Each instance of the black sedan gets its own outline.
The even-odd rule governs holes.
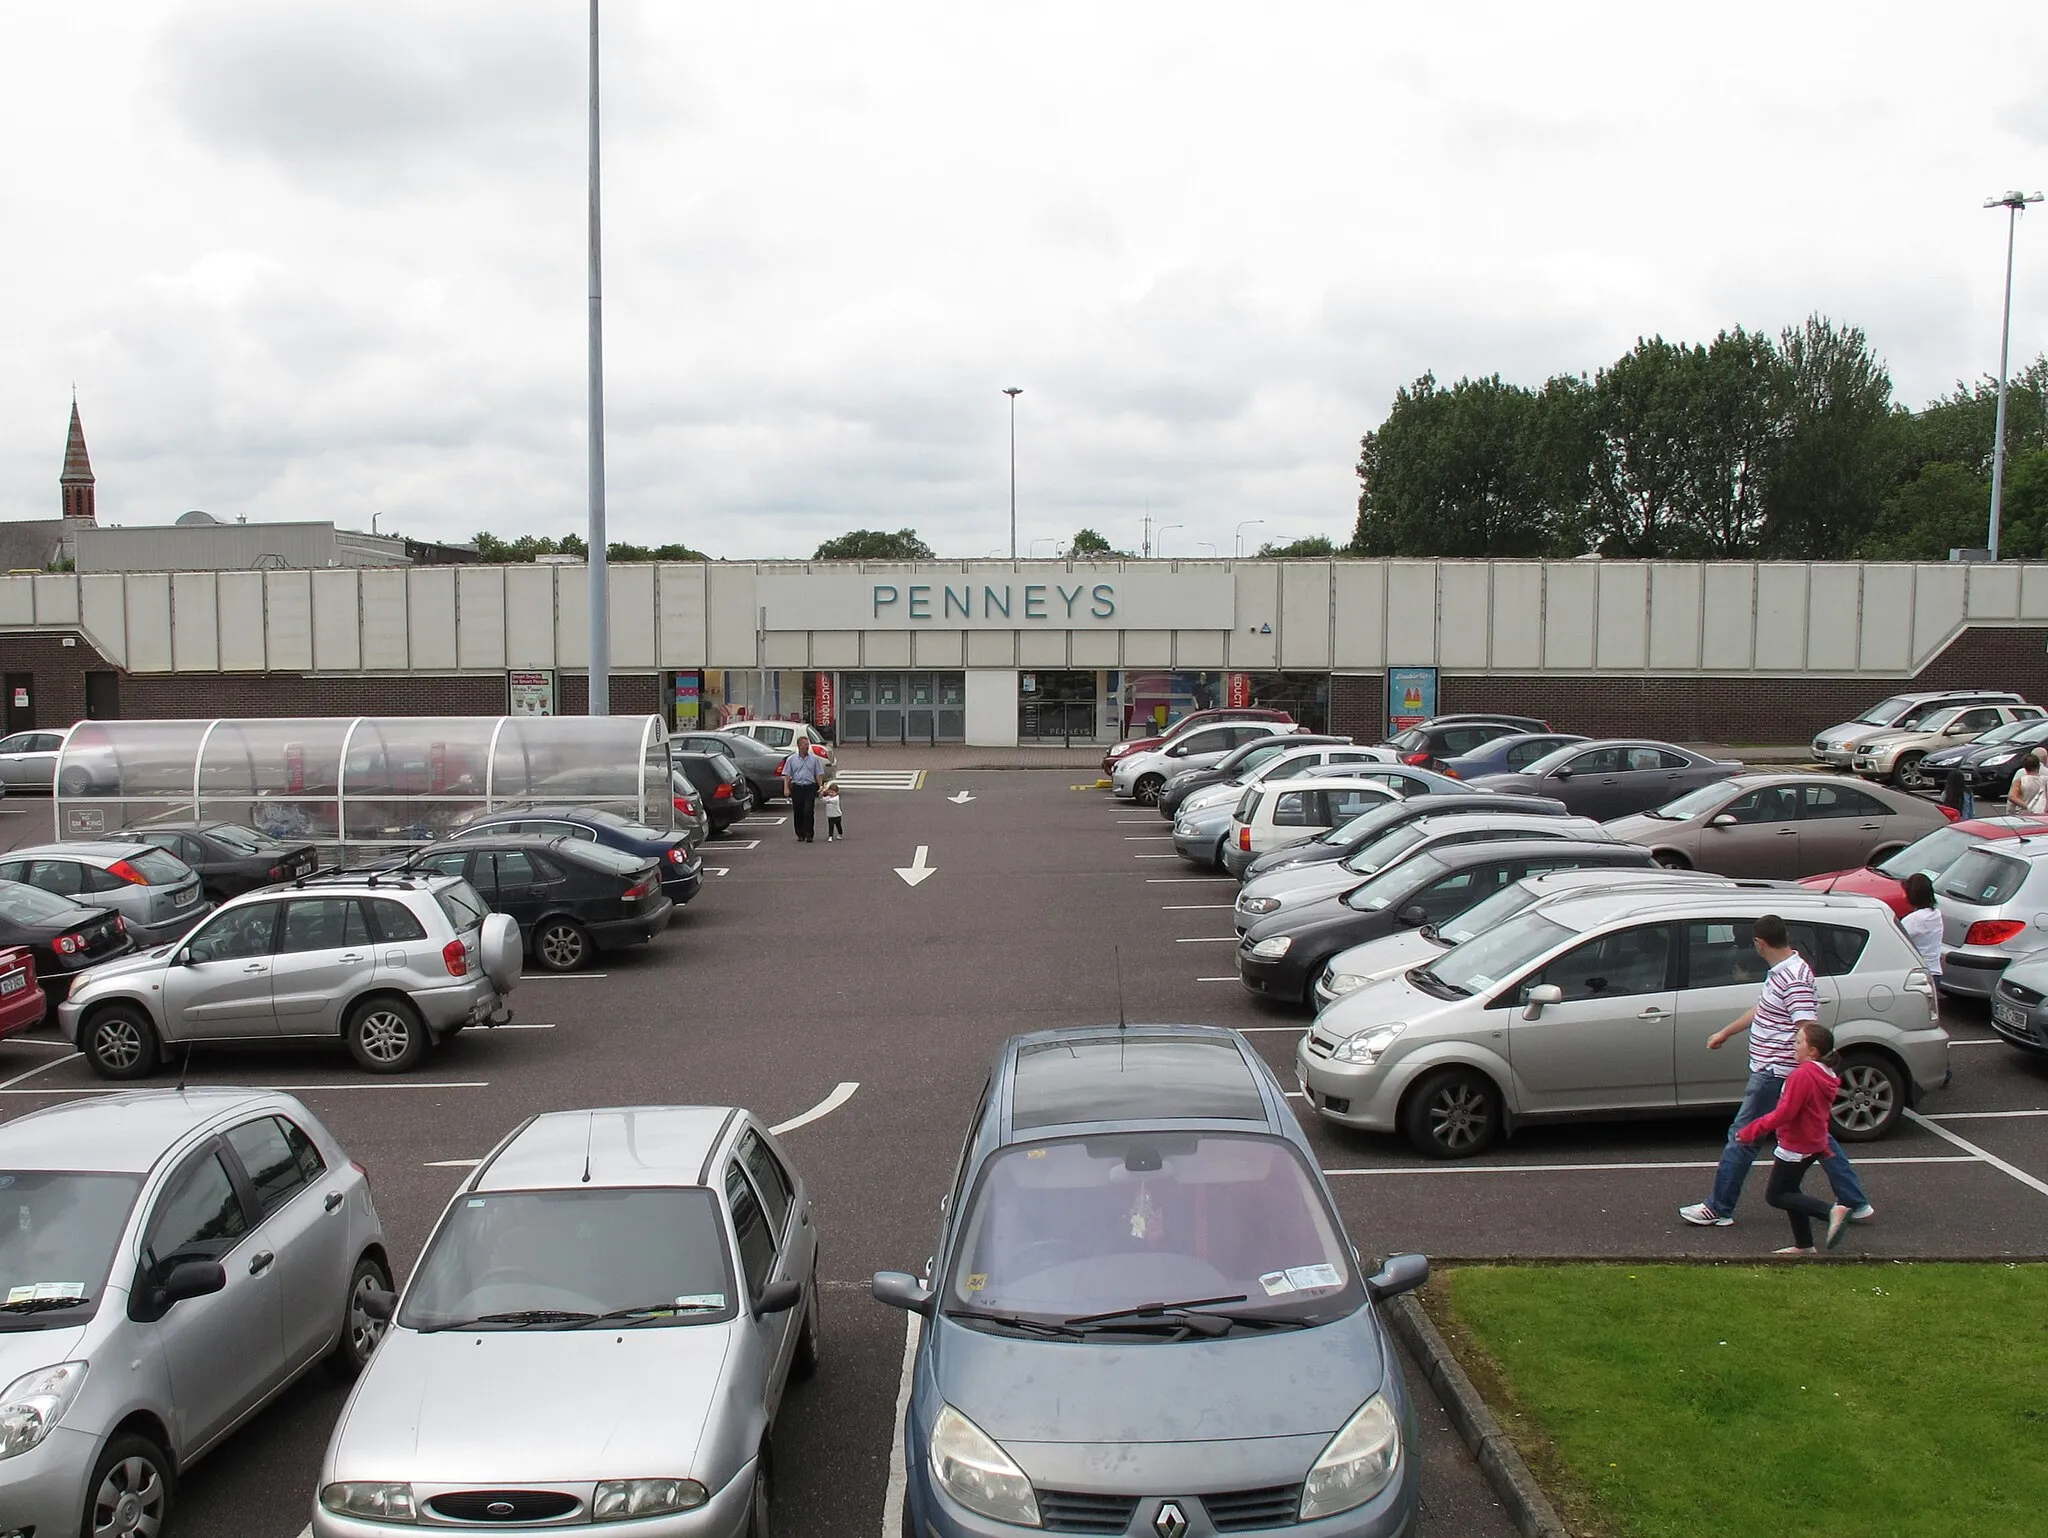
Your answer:
[[[721,836],[752,809],[754,801],[748,782],[733,760],[722,752],[707,752],[672,749],[670,755],[672,771],[681,773],[696,791],[706,814],[712,836]]]
[[[464,838],[456,845],[434,846],[410,858],[405,868],[465,877],[494,910],[512,916],[535,963],[547,971],[568,972],[587,966],[601,952],[647,943],[668,926],[675,907],[662,893],[657,860],[574,839],[512,835]]]
[[[1315,980],[1339,951],[1407,929],[1444,923],[1522,877],[1554,870],[1603,866],[1640,868],[1652,864],[1645,850],[1618,842],[1562,840],[1515,840],[1453,845],[1415,855],[1345,893],[1286,910],[1254,923],[1242,937],[1237,955],[1241,983],[1253,993],[1290,1002],[1310,1002]]]
[[[756,805],[765,806],[785,795],[780,769],[788,754],[786,749],[777,749],[746,735],[714,731],[685,731],[669,738],[672,751],[710,752],[721,753],[732,759],[746,780]]]
[[[1943,788],[1950,770],[1962,769],[1972,794],[2004,796],[2027,755],[2036,747],[2048,745],[2048,720],[2030,718],[2003,724],[1966,743],[1929,753],[1921,762],[1921,772],[1935,790]]]
[[[149,844],[173,854],[200,875],[205,898],[216,903],[269,884],[310,875],[317,866],[317,853],[311,844],[286,842],[258,830],[226,822],[170,822],[127,828],[105,835],[109,841]]]
[[[28,948],[34,953],[37,978],[47,992],[61,999],[70,986],[73,973],[124,955],[136,948],[122,918],[111,910],[83,905],[68,898],[20,883],[0,881],[0,949],[17,946]]]
[[[562,837],[596,844],[657,862],[663,894],[678,908],[689,901],[702,889],[702,862],[681,833],[663,832],[604,809],[570,806],[540,806],[487,813],[451,835],[453,839],[497,838],[512,834],[525,834],[547,839]]]
[[[1712,759],[1673,744],[1651,740],[1609,739],[1576,744],[1562,748],[1514,773],[1490,775],[1470,781],[1474,789],[1548,796],[1562,802],[1574,814],[1605,820],[1659,807],[1683,794],[1742,772],[1742,762]]]

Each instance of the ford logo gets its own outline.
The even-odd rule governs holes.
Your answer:
[[[511,1502],[501,1500],[489,1503],[485,1509],[488,1515],[497,1518],[508,1518],[514,1515],[516,1511],[515,1505]]]

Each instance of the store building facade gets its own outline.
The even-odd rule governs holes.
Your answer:
[[[1279,704],[1316,727],[1372,737],[1426,692],[1437,710],[1516,710],[1574,729],[1744,744],[1794,742],[1902,687],[2001,686],[2048,698],[2048,565],[1402,561],[1298,561],[619,564],[610,568],[612,707],[690,725],[754,716],[811,719],[847,742],[977,744],[1115,740],[1211,704]],[[0,665],[8,730],[68,725],[81,717],[582,713],[587,699],[587,572],[578,565],[22,574],[0,577]]]

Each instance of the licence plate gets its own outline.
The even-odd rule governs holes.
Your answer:
[[[200,894],[200,889],[197,885],[181,890],[174,894],[173,901],[174,907],[183,908],[191,905],[196,902]]]
[[[1995,1001],[1991,1005],[1991,1014],[1996,1021],[2007,1026],[2024,1030],[2030,1026],[2025,1012],[2010,1005]]]
[[[13,994],[25,988],[27,981],[25,970],[17,969],[0,978],[0,995]]]

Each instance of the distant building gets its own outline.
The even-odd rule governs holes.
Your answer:
[[[73,399],[60,484],[61,518],[54,520],[29,520],[0,522],[0,572],[41,572],[73,556],[73,535],[78,528],[95,526],[95,479],[90,465],[77,404]]]
[[[467,564],[478,559],[474,545],[457,545],[338,529],[332,522],[226,523],[200,510],[183,514],[174,524],[79,529],[75,540],[77,569],[82,572],[217,571],[264,569],[310,569]]]

